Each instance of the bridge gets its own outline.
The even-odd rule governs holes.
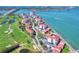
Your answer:
[[[0,15],[0,18],[10,14],[17,11],[18,10],[20,9],[13,9],[11,10],[10,10],[2,15],[1,17]]]

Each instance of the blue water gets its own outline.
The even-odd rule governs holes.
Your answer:
[[[57,31],[69,44],[70,42],[70,44],[74,49],[78,50],[79,48],[79,10],[72,10],[68,11],[48,11],[44,12],[46,11],[41,11],[40,13],[40,11],[36,13],[39,15],[44,18],[48,25],[49,25]]]
[[[0,15],[2,15],[8,11],[6,10],[0,10]]]
[[[50,27],[54,28],[68,43],[75,49],[78,50],[79,48],[79,9],[73,9],[69,10],[61,10],[63,11],[58,10],[54,11],[56,10],[52,10],[44,11],[46,10],[40,11],[36,11],[36,13],[44,19],[49,26],[50,24]],[[24,13],[28,13],[31,11],[25,10],[20,10],[14,13],[19,14]]]

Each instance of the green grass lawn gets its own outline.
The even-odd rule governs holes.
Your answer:
[[[7,47],[6,46],[15,44],[15,43],[12,37],[11,37],[7,34],[3,33],[7,30],[7,24],[6,24],[1,27],[0,28],[0,52],[3,50],[5,50],[3,49]]]
[[[62,51],[62,53],[68,53],[69,51],[69,47],[66,45],[65,45]]]
[[[24,32],[19,29],[19,24],[18,24],[18,20],[21,20],[20,18],[17,17],[16,22],[12,24],[11,24],[11,27],[13,29],[13,32],[11,34],[5,34],[4,32],[8,29],[8,26],[9,24],[7,23],[7,24],[2,25],[2,27],[0,27],[0,53],[1,51],[8,47],[6,47],[10,45],[16,44],[16,42],[19,43],[20,45],[22,44],[24,48],[30,48],[33,49],[33,46],[31,42],[32,42],[32,38],[30,37],[30,35],[28,35],[26,32]],[[10,17],[9,15],[10,19],[12,19],[13,18],[13,16]],[[5,18],[2,18],[1,21],[4,20]],[[19,19],[17,20],[17,19]],[[23,44],[24,44],[24,45]]]

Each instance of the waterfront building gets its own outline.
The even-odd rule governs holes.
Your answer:
[[[43,30],[44,35],[45,34],[49,32],[50,31],[52,30],[49,28],[47,28]]]
[[[60,48],[56,46],[55,46],[51,48],[53,53],[60,53],[61,52],[61,48]]]
[[[59,43],[60,39],[59,36],[53,34],[52,36],[48,36],[46,37],[49,43],[53,43],[54,47],[55,46]]]
[[[43,30],[49,27],[45,24],[40,24],[38,25],[39,29]]]
[[[26,26],[25,29],[30,35],[31,35],[35,34],[34,30],[31,28]]]
[[[60,53],[63,48],[65,44],[64,41],[61,40],[57,46],[52,46],[51,48],[53,53]]]
[[[37,22],[40,22],[41,20],[41,18],[37,17],[33,19]]]
[[[64,41],[61,40],[58,45],[59,48],[63,49],[64,45],[65,45]]]

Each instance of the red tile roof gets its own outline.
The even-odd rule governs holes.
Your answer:
[[[46,28],[48,29],[44,29],[44,33],[45,33],[51,30],[50,28]]]
[[[47,37],[52,39],[50,40],[54,40],[59,41],[60,37],[54,34],[51,36],[49,36]]]
[[[26,31],[30,33],[31,34],[35,32],[31,29],[27,27],[25,27]]]
[[[45,23],[41,18],[40,23],[44,24]]]
[[[27,22],[30,20],[26,18],[24,21]]]
[[[42,23],[43,24],[38,24],[41,26],[48,26],[46,24]]]
[[[58,45],[58,47],[62,48],[62,50],[65,44],[64,41],[61,40]]]
[[[43,24],[39,24],[39,27],[43,28],[42,27],[44,28],[48,26],[47,25],[42,23]]]
[[[61,38],[57,35],[54,34],[50,37],[53,39],[57,40],[57,41]]]
[[[53,53],[60,53],[61,50],[62,49],[56,46],[51,48]]]
[[[51,48],[52,50],[52,52],[57,53],[59,53],[63,48],[65,43],[63,43],[65,42],[61,40],[59,44],[58,45]]]
[[[40,21],[41,21],[41,18],[37,18],[37,17],[33,20]]]

